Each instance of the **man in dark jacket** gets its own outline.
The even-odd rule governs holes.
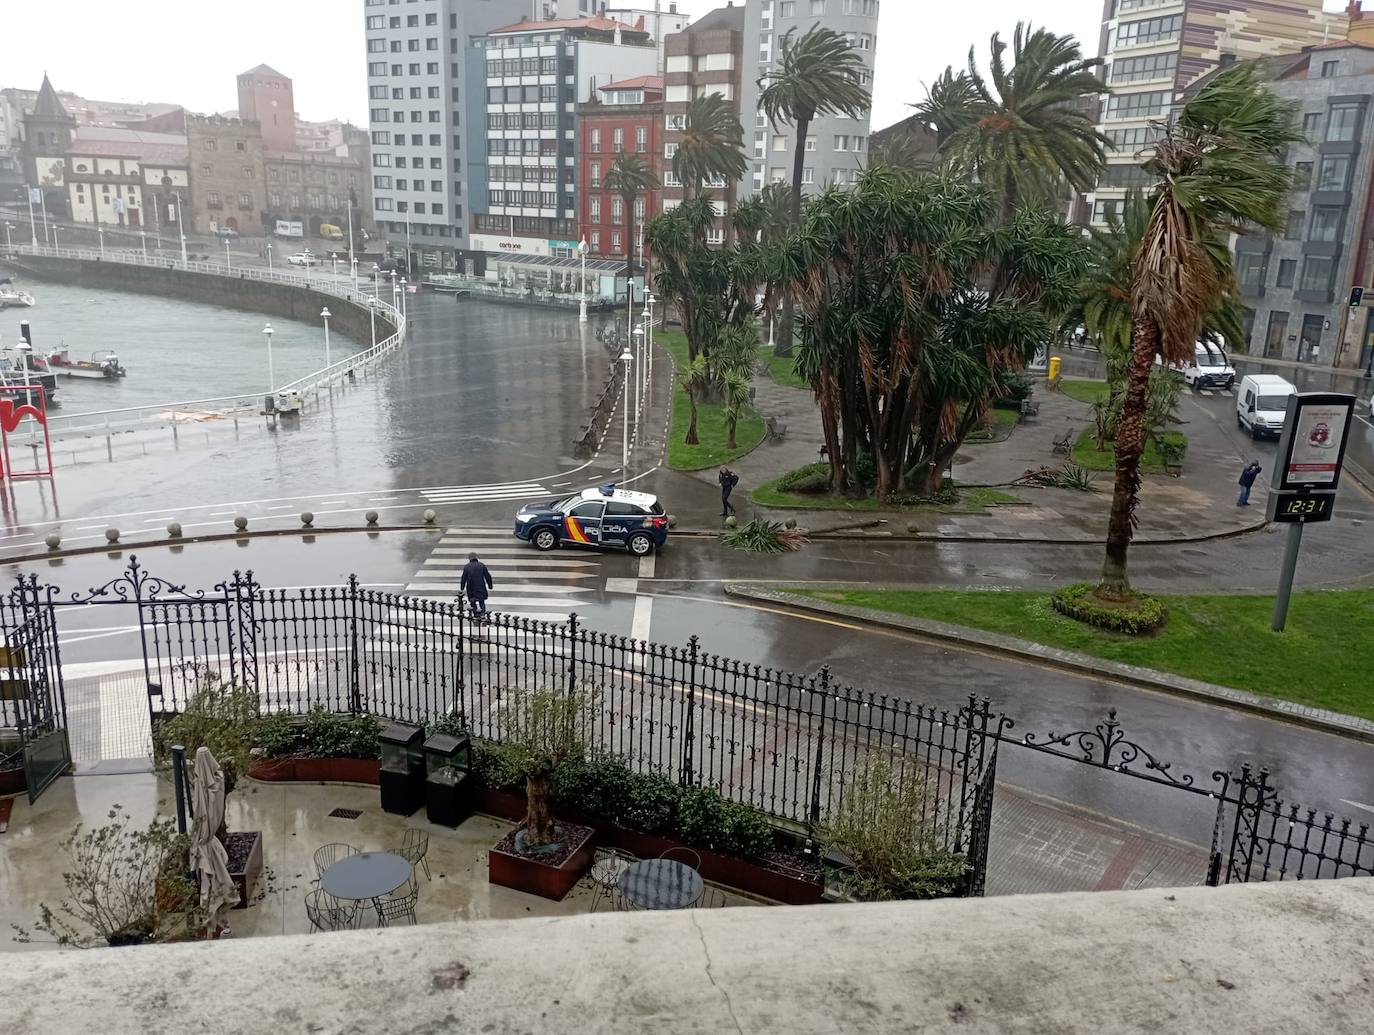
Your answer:
[[[1241,472],[1238,482],[1240,490],[1236,506],[1249,506],[1249,498],[1254,482],[1262,470],[1262,466],[1256,460],[1252,459]]]
[[[721,490],[722,518],[735,514],[735,509],[730,502],[730,496],[734,487],[739,481],[739,476],[726,466],[722,465],[719,472],[718,480]]]
[[[463,569],[460,582],[460,593],[466,593],[472,611],[480,615],[486,615],[488,591],[494,584],[488,568],[478,559],[478,555],[474,552],[469,554],[468,562]]]

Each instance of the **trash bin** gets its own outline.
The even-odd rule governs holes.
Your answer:
[[[380,734],[381,755],[380,780],[381,805],[384,811],[400,815],[411,815],[424,803],[425,779],[423,744],[424,732],[421,727],[403,723],[393,723]]]
[[[302,403],[302,397],[297,390],[276,392],[275,403],[275,410],[279,413],[295,413],[300,411]]]
[[[438,733],[429,737],[424,746],[427,772],[425,801],[428,821],[438,825],[455,827],[472,814],[475,804],[475,792],[471,770],[472,758],[470,737],[464,735],[460,736]]]

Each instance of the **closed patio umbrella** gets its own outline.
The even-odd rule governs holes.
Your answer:
[[[225,804],[224,772],[207,747],[200,747],[197,751],[193,767],[192,794],[194,817],[191,833],[190,864],[200,876],[200,901],[208,916],[207,929],[212,931],[221,925],[224,911],[240,902],[240,895],[228,872],[226,849],[215,835],[223,820]]]

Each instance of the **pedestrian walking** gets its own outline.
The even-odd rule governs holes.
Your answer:
[[[722,465],[719,472],[718,480],[721,490],[722,518],[732,516],[736,510],[730,502],[731,493],[739,481],[739,476],[726,466]]]
[[[473,612],[480,616],[486,615],[488,592],[493,586],[493,580],[487,567],[478,558],[476,552],[469,553],[468,563],[463,568],[460,581],[460,593],[465,593]]]
[[[1256,459],[1251,459],[1241,472],[1238,482],[1240,490],[1236,506],[1249,506],[1249,497],[1254,483],[1263,468]]]

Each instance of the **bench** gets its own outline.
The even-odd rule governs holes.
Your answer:
[[[765,420],[766,437],[769,442],[782,442],[785,438],[787,426],[775,417],[770,417]]]
[[[1060,436],[1056,437],[1053,441],[1052,452],[1057,455],[1067,455],[1071,453],[1073,440],[1073,429],[1069,428]]]
[[[1038,417],[1039,404],[1035,402],[1029,397],[1021,401],[1019,408],[1019,414],[1022,419],[1033,417]]]

